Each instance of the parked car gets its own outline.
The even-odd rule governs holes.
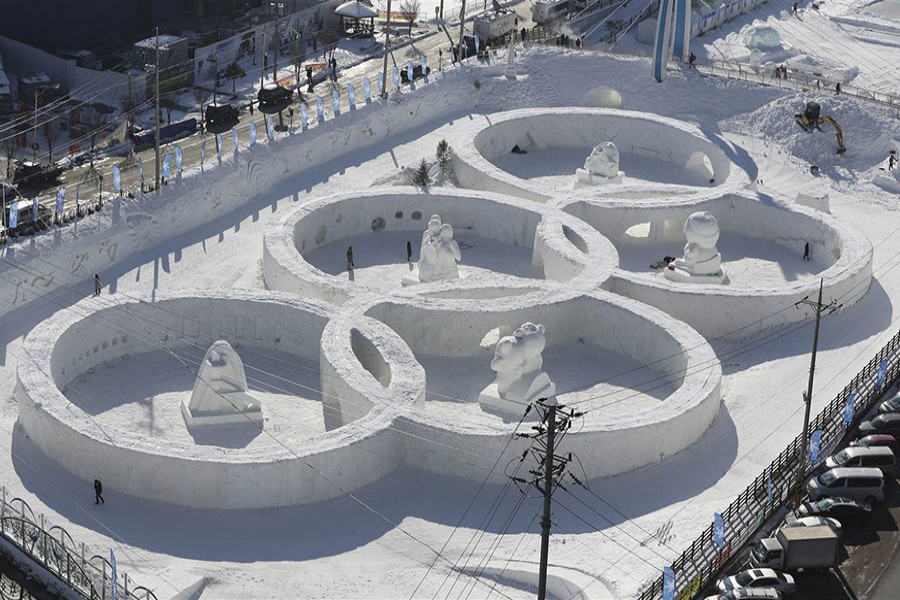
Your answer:
[[[732,590],[709,596],[704,600],[782,600],[783,596],[779,591],[773,588],[745,588],[743,589]]]
[[[864,501],[870,504],[884,499],[884,474],[879,468],[865,467],[841,467],[828,470],[816,477],[811,478],[807,483],[807,491],[811,501],[825,497],[845,497]]]
[[[863,435],[867,435],[877,433],[884,433],[891,434],[900,433],[900,413],[885,413],[879,415],[868,421],[863,422],[859,428],[859,432]]]
[[[886,446],[895,449],[897,440],[893,435],[887,434],[872,434],[850,442],[849,447],[873,447]]]
[[[841,532],[841,524],[839,520],[830,517],[816,516],[808,516],[795,519],[789,523],[786,523],[783,527],[789,528],[792,527],[811,527],[825,525],[829,526],[835,533],[840,534]]]
[[[273,114],[285,109],[290,105],[292,98],[292,90],[273,84],[268,84],[259,90],[257,95],[259,111],[266,114]]]
[[[772,588],[784,593],[792,593],[795,588],[793,576],[770,569],[751,569],[743,571],[733,576],[723,578],[716,584],[720,592],[749,588]]]
[[[891,413],[895,413],[900,412],[900,394],[898,394],[885,401],[880,404],[878,410],[879,414]]]
[[[864,502],[859,502],[849,498],[833,497],[809,502],[802,503],[795,512],[799,518],[814,516],[837,518],[841,523],[845,523],[866,518],[870,515],[872,509],[871,505]]]
[[[875,447],[847,447],[825,460],[825,468],[830,469],[838,467],[872,467],[881,469],[885,473],[893,473],[896,461],[893,450],[889,447],[877,446]]]
[[[240,116],[239,111],[235,106],[228,104],[211,104],[206,107],[205,114],[206,130],[212,133],[216,133],[220,134],[226,132],[236,125],[239,121]]]

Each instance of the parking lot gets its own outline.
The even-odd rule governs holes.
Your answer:
[[[824,572],[815,571],[794,573],[797,591],[786,597],[793,600],[900,600],[900,556],[897,552],[900,541],[900,484],[896,478],[887,478],[885,484],[885,500],[875,505],[869,518],[859,522],[843,524],[841,539],[845,549],[842,560],[837,568]],[[727,574],[734,574],[747,567],[746,558],[748,553],[744,551],[744,563],[735,565]],[[713,585],[709,585],[698,597],[703,598],[716,593]]]

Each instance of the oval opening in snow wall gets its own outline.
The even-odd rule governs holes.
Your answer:
[[[362,366],[375,377],[383,387],[387,388],[390,384],[391,380],[391,372],[389,364],[385,361],[381,353],[371,341],[355,328],[351,330],[351,348]]]

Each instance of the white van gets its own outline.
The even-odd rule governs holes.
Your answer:
[[[772,588],[743,588],[745,589],[732,590],[711,596],[709,596],[704,600],[782,600],[782,594],[778,591]]]
[[[842,450],[826,460],[825,465],[827,469],[842,467],[869,467],[880,468],[884,473],[893,472],[895,465],[895,458],[892,448],[885,446],[877,446],[875,447],[850,447]]]
[[[881,469],[869,467],[840,467],[831,469],[818,476],[811,478],[807,485],[807,490],[811,500],[829,497],[843,497],[870,503],[884,500],[884,477]]]

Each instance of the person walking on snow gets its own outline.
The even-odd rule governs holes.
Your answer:
[[[102,484],[99,479],[95,479],[94,482],[95,500],[95,504],[106,503],[102,496]]]
[[[898,160],[894,151],[891,151],[889,158],[888,170],[891,171],[893,170]]]
[[[794,2],[792,7],[792,11],[791,14],[793,15],[797,15],[798,13],[798,3],[796,2]]]
[[[347,270],[352,271],[354,267],[352,246],[348,246],[346,254],[347,262]]]
[[[100,296],[101,294],[102,287],[100,279],[99,274],[95,274],[94,277],[94,284],[95,288],[94,292],[94,296]]]
[[[808,242],[806,242],[804,246],[804,249],[803,260],[809,261],[810,259],[810,246]]]
[[[406,244],[407,262],[411,262],[412,254],[412,245],[410,241],[407,241]]]
[[[689,68],[695,68],[696,55],[692,52],[691,52],[689,56]]]

